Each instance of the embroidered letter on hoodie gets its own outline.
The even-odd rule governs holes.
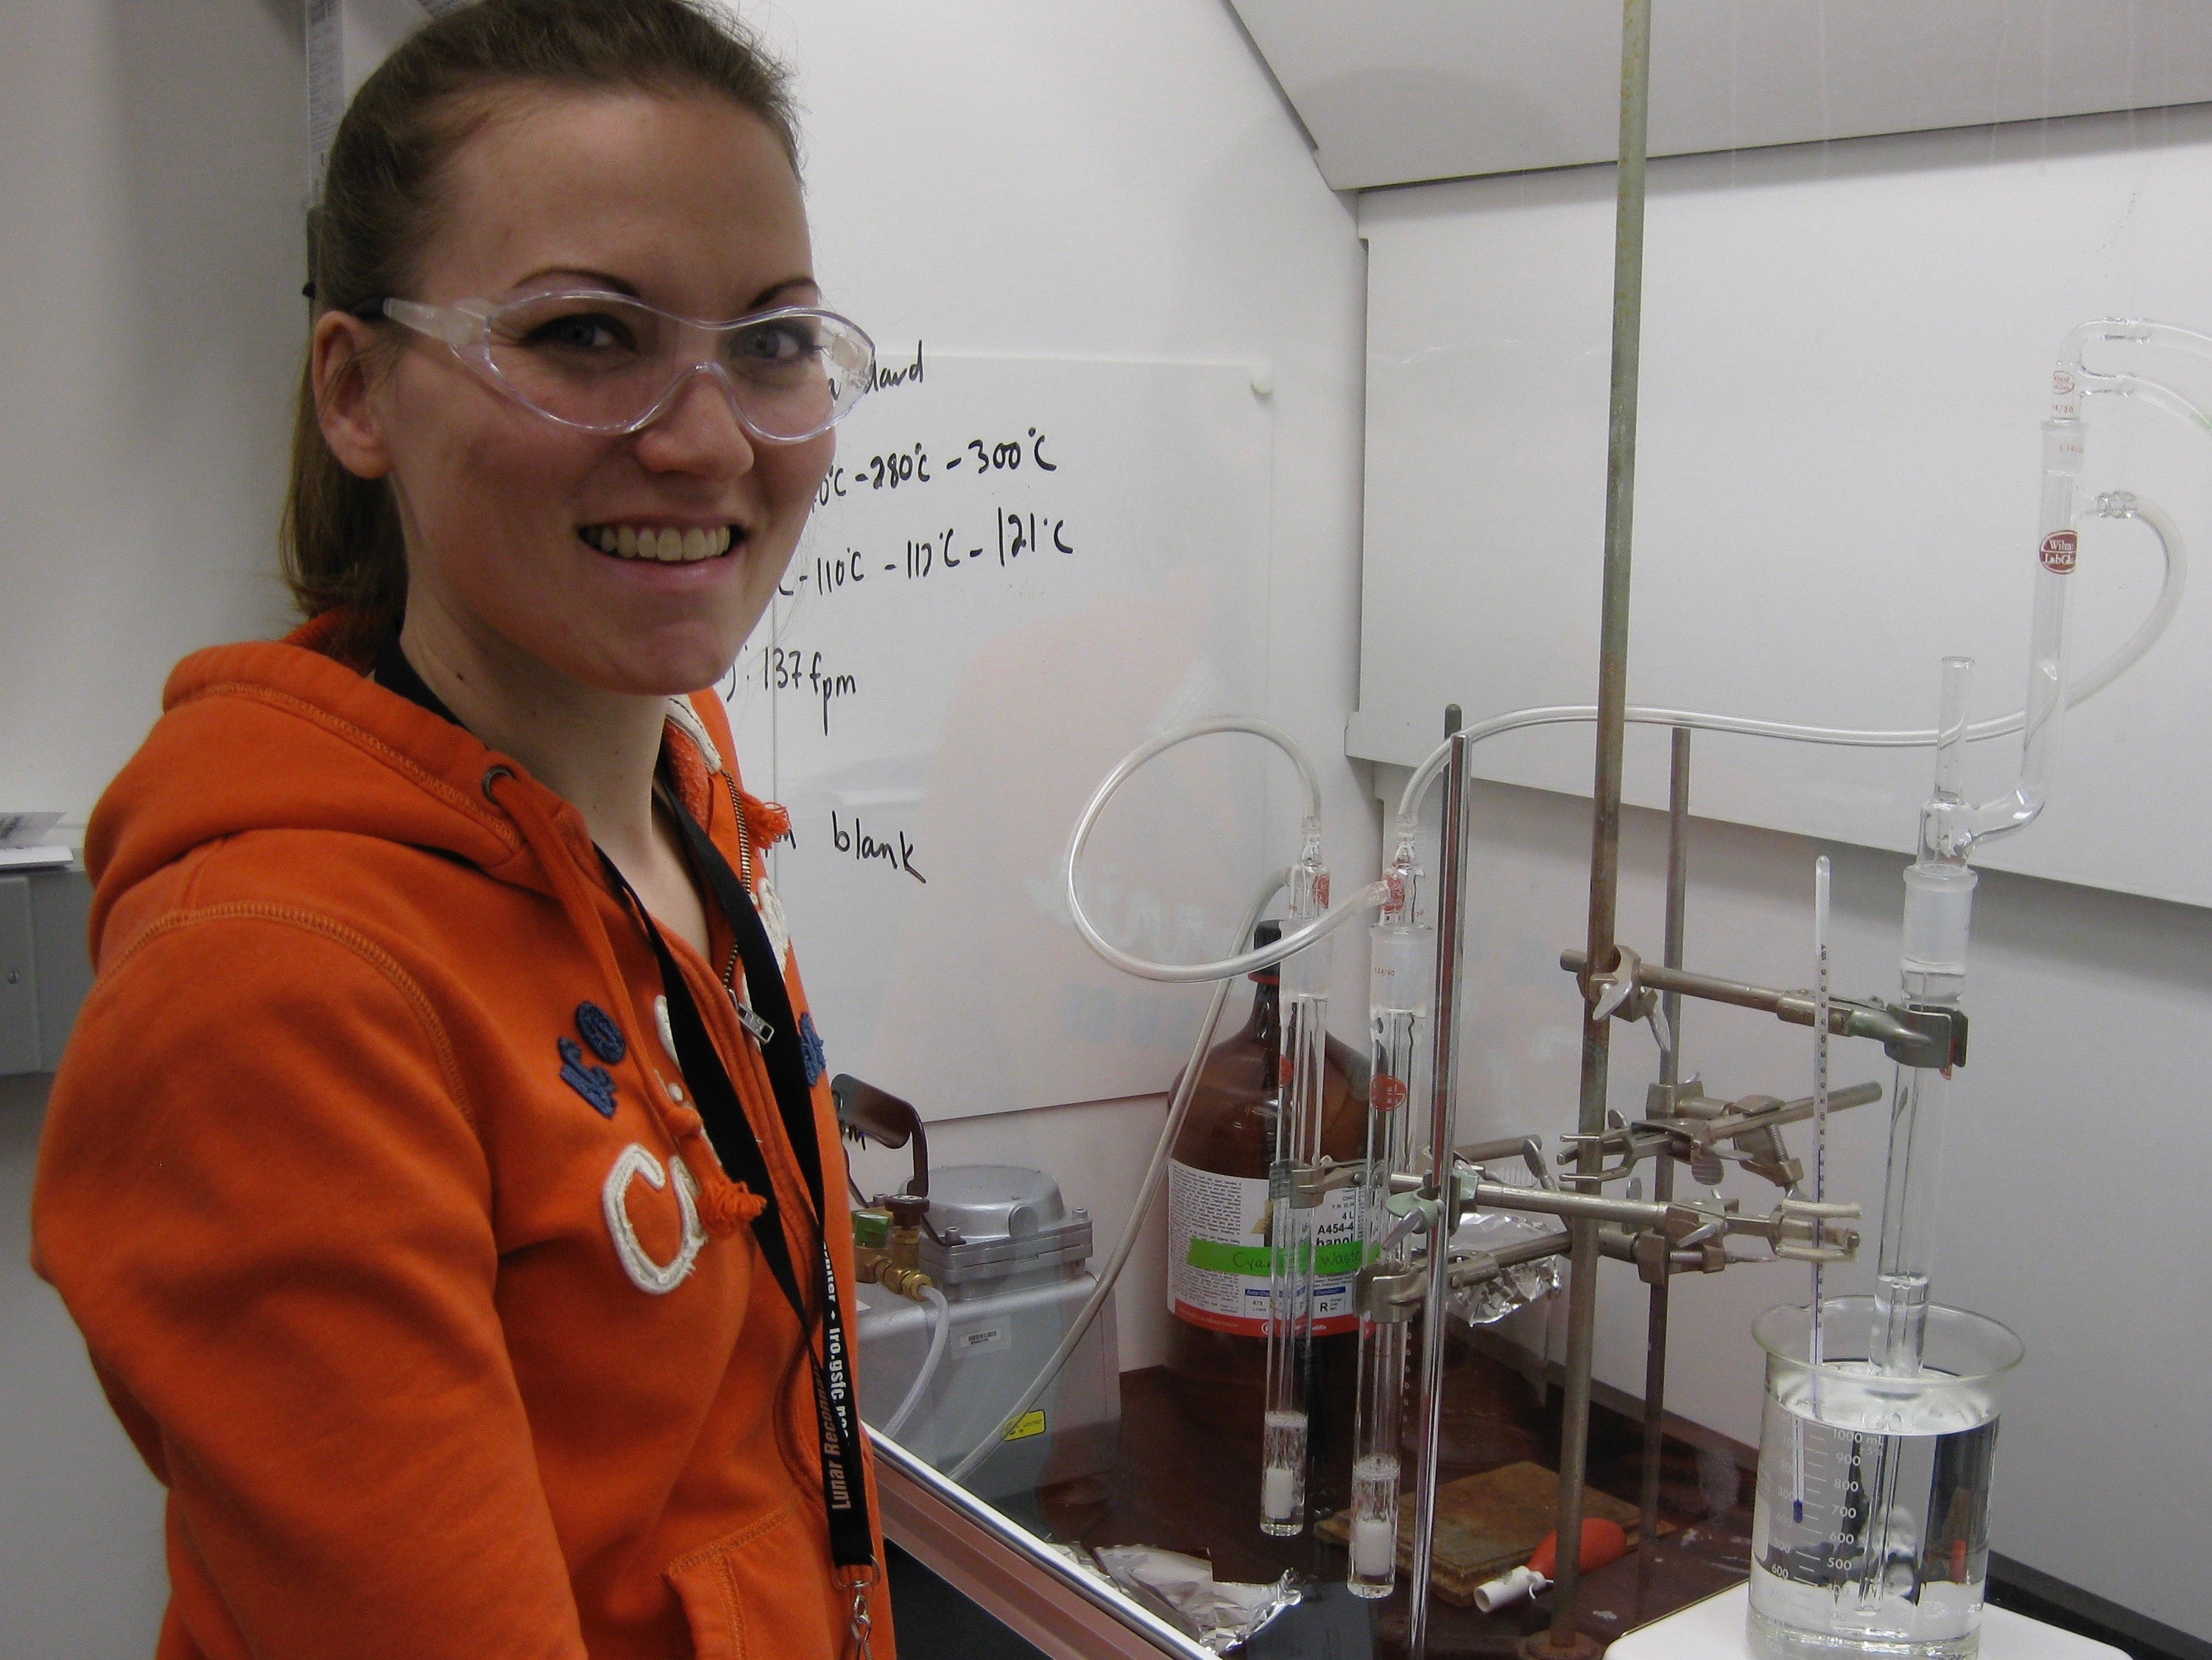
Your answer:
[[[708,1237],[697,1213],[695,1181],[678,1155],[671,1155],[682,1225],[682,1242],[676,1257],[665,1265],[655,1262],[641,1243],[628,1211],[628,1194],[634,1177],[641,1176],[655,1191],[665,1188],[668,1178],[659,1161],[644,1146],[632,1142],[618,1156],[603,1186],[603,1206],[611,1236],[625,1271],[640,1290],[659,1296],[671,1292],[689,1275]]]

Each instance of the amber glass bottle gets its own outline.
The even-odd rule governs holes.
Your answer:
[[[1214,1432],[1256,1444],[1260,1438],[1265,1373],[1267,1256],[1262,1227],[1279,1104],[1282,1041],[1279,974],[1271,969],[1251,976],[1257,988],[1244,1028],[1209,1051],[1170,1158],[1169,1201],[1169,1365],[1187,1411]],[[1307,1398],[1315,1407],[1316,1498],[1324,1501],[1342,1482],[1328,1479],[1348,1447],[1356,1372],[1357,1318],[1352,1298],[1359,1250],[1353,1189],[1346,1188],[1325,1200],[1320,1226],[1312,1377]],[[1333,1037],[1328,1040],[1322,1153],[1340,1163],[1357,1163],[1365,1155],[1368,1065],[1358,1054]],[[1255,945],[1279,939],[1279,924],[1265,921],[1255,933]]]

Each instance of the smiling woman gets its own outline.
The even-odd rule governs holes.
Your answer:
[[[781,811],[744,793],[714,684],[767,608],[833,455],[833,429],[873,380],[867,335],[821,303],[781,71],[716,15],[684,0],[477,0],[414,35],[362,88],[335,139],[318,228],[310,340],[286,519],[287,574],[309,620],[286,640],[198,653],[171,676],[163,719],[94,812],[88,839],[100,977],[55,1086],[33,1209],[37,1259],[76,1315],[115,1408],[169,1493],[167,1657],[732,1656],[770,1630],[779,1655],[890,1654],[867,1453],[844,1371],[851,1241],[824,1222],[845,1180],[822,1049],[758,850],[787,829]]]

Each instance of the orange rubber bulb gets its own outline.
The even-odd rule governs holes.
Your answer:
[[[1629,1548],[1626,1535],[1620,1525],[1606,1518],[1590,1517],[1583,1520],[1579,1566],[1582,1572],[1592,1572],[1623,1557]],[[1556,1579],[1558,1539],[1556,1531],[1547,1535],[1532,1554],[1528,1566],[1547,1579]]]

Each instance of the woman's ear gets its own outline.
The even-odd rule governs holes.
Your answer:
[[[335,309],[325,312],[316,321],[310,344],[313,386],[321,433],[341,465],[356,476],[372,479],[384,477],[391,471],[391,455],[380,428],[372,381],[379,339],[372,324]]]

